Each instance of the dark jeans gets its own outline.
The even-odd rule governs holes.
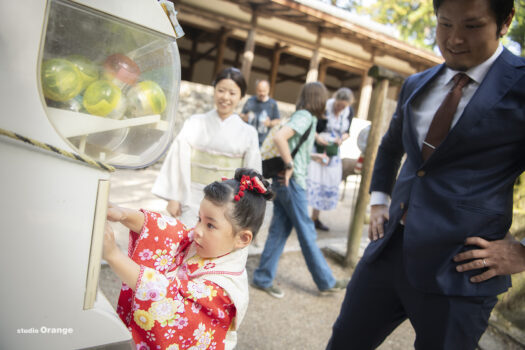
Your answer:
[[[327,348],[331,350],[340,349],[373,349],[379,346],[390,333],[408,317],[416,332],[415,349],[469,350],[475,349],[481,336],[487,327],[490,314],[497,301],[497,297],[471,297],[438,295],[425,293],[415,289],[408,282],[403,263],[402,247],[403,241],[403,226],[400,226],[378,259],[372,263],[359,262],[347,288],[346,295],[341,308],[340,314],[333,327],[333,333]]]

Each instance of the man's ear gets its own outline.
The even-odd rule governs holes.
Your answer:
[[[503,21],[502,27],[499,34],[501,38],[502,37],[508,32],[508,31],[512,23],[512,20],[515,13],[515,9],[512,10],[512,11],[504,22]]]
[[[241,230],[236,236],[235,239],[235,248],[238,249],[244,248],[250,244],[253,238],[253,234],[251,230]]]

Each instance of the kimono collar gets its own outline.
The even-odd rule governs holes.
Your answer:
[[[184,277],[180,274],[185,274],[188,279],[192,279],[208,275],[222,275],[241,276],[245,271],[245,267],[248,255],[248,247],[236,250],[217,258],[209,258],[205,259],[200,257],[196,254],[196,244],[192,243],[182,264],[176,271],[179,278]],[[198,264],[198,268],[194,271],[190,273],[187,267],[188,264]]]
[[[242,120],[238,114],[234,113],[231,114],[231,115],[224,119],[221,118],[218,113],[216,109],[210,110],[207,114],[213,118],[216,119],[219,124],[224,124],[229,123],[237,119]]]

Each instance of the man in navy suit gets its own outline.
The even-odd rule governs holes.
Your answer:
[[[520,270],[506,263],[501,251],[512,251],[515,256],[525,256],[525,248],[506,236],[512,220],[513,183],[525,169],[525,60],[515,56],[500,45],[499,40],[508,30],[514,14],[513,0],[433,0],[437,20],[436,39],[446,63],[409,77],[401,90],[396,111],[379,148],[373,174],[369,236],[371,240],[349,283],[340,314],[334,325],[328,349],[371,349],[376,347],[402,322],[408,318],[416,331],[415,349],[474,349],[488,324],[488,319],[500,293],[508,289],[510,282],[508,274]],[[406,160],[398,175],[400,163],[405,153]]]

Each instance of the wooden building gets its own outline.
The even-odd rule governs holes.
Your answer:
[[[374,80],[367,75],[369,69],[375,65],[387,68],[403,76],[407,76],[442,62],[442,58],[432,52],[420,49],[395,38],[387,27],[364,20],[344,10],[313,0],[172,0],[178,12],[178,19],[186,34],[178,43],[181,56],[182,79],[203,84],[210,84],[216,72],[227,66],[237,67],[242,70],[249,84],[249,93],[253,93],[255,79],[266,79],[270,81],[272,98],[294,104],[300,88],[305,82],[319,80],[332,92],[342,86],[351,88],[356,94],[358,117],[366,119]],[[395,86],[389,94],[392,99],[396,98],[398,92]]]

